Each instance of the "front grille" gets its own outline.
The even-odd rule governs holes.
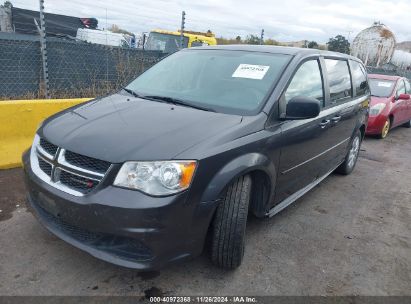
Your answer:
[[[52,171],[52,165],[49,163],[45,161],[39,157],[38,158],[39,166],[41,170],[49,176],[51,177]]]
[[[98,185],[99,181],[88,178],[73,174],[69,172],[64,170],[60,170],[59,177],[60,182],[68,187],[76,190],[84,194],[90,191],[96,187]]]
[[[64,157],[65,155],[65,160],[70,164],[72,165],[81,167],[88,170],[93,171],[104,174],[109,168],[111,164],[108,162],[89,157],[75,153],[70,151],[66,151]]]
[[[73,195],[80,196],[84,195],[95,189],[100,183],[111,166],[109,162],[78,154],[74,152],[66,150],[62,148],[52,144],[36,135],[33,145],[32,154],[32,169],[42,180],[59,189]]]
[[[40,140],[40,145],[43,149],[44,150],[48,153],[54,157],[58,149],[58,146],[55,145],[42,138]]]
[[[153,255],[151,249],[141,242],[136,239],[108,234],[90,231],[77,226],[71,225],[57,216],[54,216],[34,201],[32,201],[33,206],[37,213],[52,229],[64,234],[77,241],[90,247],[127,259],[138,261],[144,261],[152,259]]]

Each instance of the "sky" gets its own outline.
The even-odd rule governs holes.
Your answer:
[[[97,0],[93,1],[75,0],[45,0],[45,12],[82,17],[96,17],[99,22],[99,29],[115,24],[134,33],[148,32],[152,29],[178,30],[180,26],[182,9],[186,12],[186,30],[205,31],[212,30],[217,37],[234,38],[239,35],[243,38],[250,34],[260,35],[261,29],[265,30],[265,39],[270,38],[280,41],[288,41],[313,40],[324,44],[329,38],[340,34],[352,41],[358,32],[372,25],[374,21],[380,21],[389,27],[394,33],[398,42],[411,40],[411,0],[283,0],[279,1],[257,0],[205,0],[199,1],[191,0],[125,0],[121,1]],[[38,0],[10,0],[15,7],[38,10]]]

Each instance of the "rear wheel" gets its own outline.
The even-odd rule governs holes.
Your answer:
[[[386,138],[386,137],[388,134],[391,126],[391,122],[389,118],[388,117],[384,125],[380,135],[378,136],[382,139]]]
[[[213,263],[222,268],[231,269],[237,268],[241,263],[244,255],[245,233],[251,190],[252,181],[249,175],[245,175],[234,181],[228,188],[224,198],[217,209],[212,228],[211,258]]]
[[[411,120],[410,120],[403,125],[403,126],[407,128],[411,128]]]
[[[357,132],[351,141],[349,150],[348,151],[344,161],[336,170],[336,172],[341,174],[346,175],[350,174],[353,170],[357,161],[360,149],[361,143],[361,133],[362,132],[358,131]]]

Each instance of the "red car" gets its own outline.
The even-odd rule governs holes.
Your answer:
[[[368,74],[371,93],[371,100],[368,124],[366,131],[366,135],[376,135],[382,138],[386,137],[390,129],[402,125],[411,128],[411,86],[409,80],[403,77],[374,74]]]

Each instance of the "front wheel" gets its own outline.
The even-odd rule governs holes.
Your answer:
[[[244,255],[245,233],[251,190],[252,181],[249,175],[245,175],[234,181],[228,188],[224,198],[217,209],[212,228],[211,258],[213,263],[222,268],[231,269],[237,268],[241,263]]]
[[[341,174],[346,175],[350,174],[353,170],[357,161],[360,149],[361,143],[361,132],[357,131],[350,143],[350,146],[344,161],[336,170],[336,172]]]
[[[385,122],[382,130],[379,136],[380,139],[385,139],[388,134],[390,130],[391,124],[391,122],[389,118],[387,118],[386,122]]]

